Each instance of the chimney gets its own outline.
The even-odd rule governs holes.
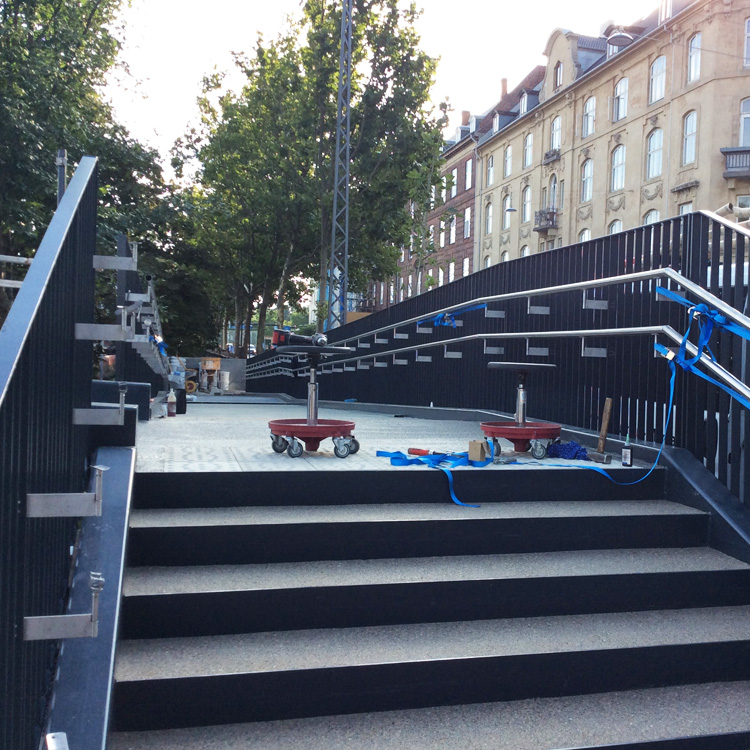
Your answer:
[[[461,115],[461,123],[462,127],[464,126],[468,126],[469,124],[469,120],[471,115],[470,111],[464,110]]]
[[[508,94],[507,87],[507,82],[508,84],[507,78],[502,78],[501,81],[501,87],[502,97],[504,97]]]

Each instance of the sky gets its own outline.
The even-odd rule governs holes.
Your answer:
[[[124,12],[125,42],[120,58],[129,67],[129,75],[119,70],[107,91],[119,119],[139,141],[158,149],[164,157],[172,145],[197,119],[196,101],[203,76],[216,70],[228,72],[229,88],[241,88],[241,78],[233,71],[232,52],[251,53],[260,32],[269,41],[283,29],[286,16],[299,14],[300,0],[134,0]],[[561,2],[557,0],[419,0],[416,5],[424,10],[418,24],[423,49],[431,56],[440,58],[432,97],[434,105],[448,99],[454,111],[446,133],[450,135],[459,123],[461,110],[481,115],[501,97],[501,78],[507,78],[510,90],[536,65],[545,63],[543,51],[552,31],[557,27],[596,37],[607,20],[626,25],[634,22],[656,8],[659,0],[631,0],[627,3],[610,0]]]

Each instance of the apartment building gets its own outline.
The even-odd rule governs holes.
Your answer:
[[[542,82],[524,93],[510,117],[488,112],[494,124],[478,141],[474,266],[478,268],[703,208],[713,210],[728,202],[741,206],[750,205],[750,0],[699,0],[695,2],[664,2],[646,18],[624,29],[605,22],[601,37],[591,38],[558,28],[551,35],[544,51],[548,61]]]

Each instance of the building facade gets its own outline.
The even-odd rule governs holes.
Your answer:
[[[649,16],[625,28],[606,22],[599,37],[587,37],[560,28],[552,32],[544,51],[548,63],[531,71],[518,87],[507,93],[505,81],[500,102],[479,117],[464,113],[462,125],[444,150],[444,188],[427,220],[435,251],[415,260],[405,249],[397,277],[374,290],[375,310],[487,266],[702,209],[715,210],[728,203],[750,208],[750,0],[663,0]]]

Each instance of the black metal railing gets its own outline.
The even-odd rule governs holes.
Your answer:
[[[321,373],[320,392],[323,399],[483,409],[513,414],[515,399],[514,373],[487,369],[490,360],[551,362],[557,369],[529,379],[529,415],[596,432],[605,398],[612,397],[615,403],[610,433],[648,442],[661,442],[667,415],[669,370],[662,359],[654,356],[653,335],[544,337],[544,332],[587,331],[667,325],[682,333],[688,324],[685,309],[655,295],[656,280],[640,280],[599,289],[512,299],[456,316],[461,327],[435,325],[432,319],[438,311],[481,298],[670,267],[739,311],[747,313],[748,289],[745,283],[750,234],[712,214],[701,212],[494,266],[329,332],[330,342],[352,345],[364,360]],[[679,371],[673,417],[668,430],[668,443],[692,451],[742,502],[750,502],[750,470],[743,446],[750,429],[749,414],[725,393],[695,376]],[[247,390],[284,391],[303,397],[304,378],[287,376],[300,370],[291,365],[271,376],[274,360],[271,352],[262,360],[254,359]],[[740,381],[747,382],[748,343],[722,331],[711,344],[720,366]],[[398,352],[426,341],[443,345],[429,350]],[[514,336],[501,341],[490,337],[498,332]],[[475,335],[474,339],[451,345],[451,340]]]
[[[92,262],[95,245],[97,190],[97,160],[84,156],[61,201],[0,332],[0,551],[0,683],[4,690],[0,706],[0,748],[30,748],[38,746],[46,694],[51,685],[56,644],[47,641],[23,642],[23,616],[62,614],[77,519],[26,519],[26,493],[77,492],[85,490],[88,428],[73,425],[73,409],[89,407],[93,363],[91,343],[75,340],[75,323],[92,322],[94,306],[94,273]]]
[[[721,153],[725,155],[725,170],[722,176],[726,179],[738,178],[746,178],[750,177],[750,147],[740,147],[724,148],[720,149]]]
[[[558,226],[558,215],[556,209],[544,209],[535,212],[533,231],[541,232],[545,232],[550,229],[556,229]]]

